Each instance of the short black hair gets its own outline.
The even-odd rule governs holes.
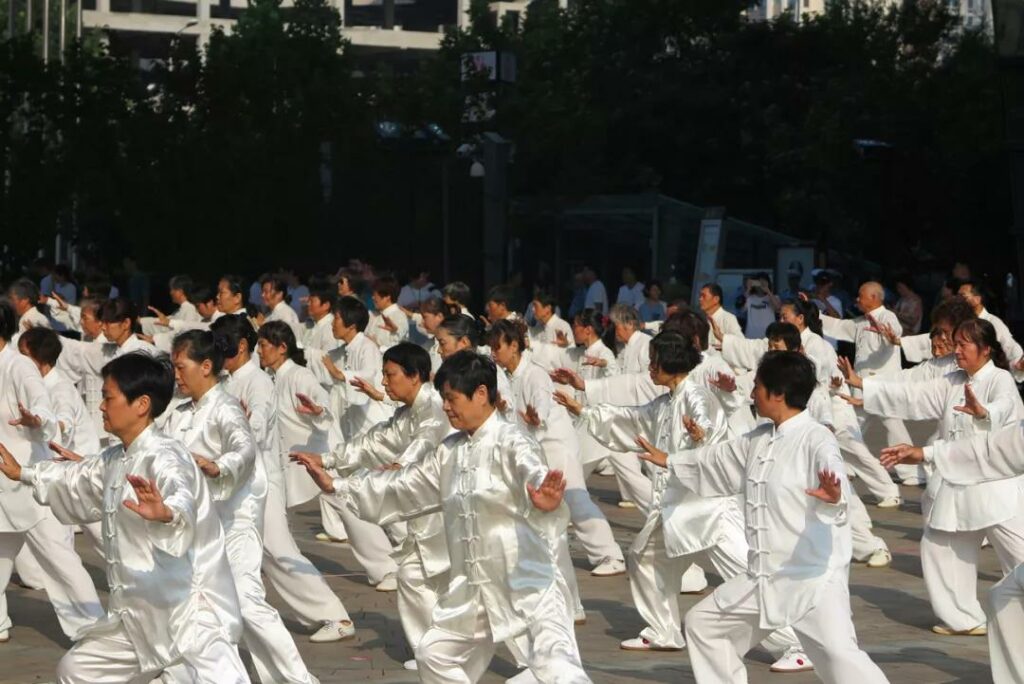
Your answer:
[[[244,339],[247,343],[250,355],[255,354],[258,340],[257,332],[245,314],[229,314],[219,318],[210,324],[210,330],[218,337],[224,340],[223,348],[225,358],[232,358],[237,355],[239,343]]]
[[[465,283],[460,281],[456,281],[446,285],[442,290],[442,295],[464,306],[468,307],[471,299],[471,288]]]
[[[650,341],[649,347],[651,363],[659,368],[664,372],[673,374],[690,373],[701,361],[701,351],[694,347],[692,340],[675,331],[668,331],[660,333]]]
[[[446,384],[453,390],[470,398],[479,386],[486,387],[489,404],[495,404],[498,398],[496,366],[492,359],[470,350],[462,350],[452,355],[442,363],[435,376],[434,382],[435,388],[442,392]]]
[[[488,331],[486,337],[488,345],[495,349],[503,342],[507,344],[517,343],[520,353],[525,352],[528,347],[526,338],[527,336],[525,324],[518,320],[512,320],[504,319],[495,322]]]
[[[112,287],[109,279],[99,277],[94,279],[86,281],[83,288],[83,292],[88,292],[88,296],[100,300],[106,300],[110,295]]]
[[[62,350],[62,345],[58,334],[50,328],[34,327],[23,332],[18,341],[19,347],[23,346],[31,358],[38,362],[52,367],[55,366]]]
[[[962,297],[952,297],[941,302],[932,310],[931,317],[932,323],[946,322],[950,323],[952,328],[956,328],[964,321],[973,319],[977,317],[973,308]]]
[[[262,277],[260,281],[261,288],[268,283],[270,283],[273,291],[281,293],[287,300],[288,286],[286,281],[281,277],[277,275],[267,275]]]
[[[137,315],[135,307],[131,301],[124,297],[119,297],[115,299],[109,299],[104,302],[100,308],[99,315],[100,321],[104,323],[117,323],[127,319],[134,325],[137,319]]]
[[[192,362],[201,363],[210,360],[214,374],[219,373],[223,367],[223,362],[228,356],[229,341],[224,336],[220,336],[209,330],[196,329],[183,332],[175,336],[172,343],[172,354],[184,353]],[[237,354],[237,344],[229,350],[232,357]]]
[[[714,282],[708,282],[703,285],[701,289],[707,289],[711,295],[717,297],[721,301],[723,300],[724,294],[722,289],[720,285]]]
[[[984,306],[988,303],[988,299],[986,290],[981,283],[975,280],[965,280],[960,282],[957,291],[964,286],[968,286],[973,294],[981,299]]]
[[[392,302],[397,302],[400,289],[398,281],[392,276],[382,276],[375,280],[372,287],[373,293],[379,296],[390,298]]]
[[[805,409],[817,383],[814,365],[803,353],[792,351],[773,351],[766,352],[757,368],[756,375],[769,394],[782,396],[788,408]]]
[[[6,342],[11,340],[11,339],[17,331],[18,317],[10,301],[4,298],[0,298],[0,338]]]
[[[800,333],[796,326],[790,323],[780,322],[773,322],[766,328],[766,337],[769,341],[778,340],[782,341],[788,351],[799,351],[802,344]]]
[[[553,308],[557,307],[557,299],[549,290],[543,289],[539,289],[535,294],[533,298],[534,300],[543,306]]]
[[[266,339],[273,347],[285,346],[287,357],[301,367],[307,365],[304,353],[299,347],[293,330],[286,322],[278,320],[264,323],[257,333],[258,339]]]
[[[220,282],[224,282],[229,292],[236,295],[245,295],[245,281],[241,276],[232,274],[226,274],[221,276],[218,282],[218,288]]]
[[[365,304],[361,301],[353,297],[341,297],[335,303],[333,309],[333,313],[337,315],[345,326],[355,326],[359,332],[365,331],[369,321],[369,313]]]
[[[111,378],[130,403],[142,396],[149,396],[151,403],[150,419],[156,419],[165,411],[173,395],[175,383],[173,367],[166,356],[155,358],[143,352],[133,352],[118,357],[105,364],[101,370],[101,376],[105,379]]]
[[[168,287],[169,290],[182,290],[187,298],[191,299],[191,293],[194,283],[193,279],[187,274],[173,275],[169,280]]]
[[[467,339],[470,345],[475,348],[481,346],[484,334],[482,322],[478,319],[458,313],[445,318],[439,326],[457,340],[463,338]]]
[[[487,297],[487,302],[494,302],[507,307],[512,298],[511,294],[508,289],[502,286],[495,286],[489,291]]]
[[[383,355],[383,363],[392,362],[401,367],[407,377],[418,376],[421,382],[429,382],[431,367],[430,357],[426,350],[416,344],[408,342],[402,342],[387,349]]]
[[[339,280],[347,280],[349,288],[354,292],[361,292],[364,286],[364,282],[361,274],[354,269],[348,268],[347,267],[339,270],[338,277]]]
[[[217,301],[216,300],[216,294],[214,290],[208,286],[199,284],[201,285],[195,285],[191,288],[191,292],[188,300],[194,304],[203,304]]]
[[[311,290],[309,296],[318,298],[322,304],[325,303],[329,306],[332,312],[338,299],[337,290],[328,286],[322,286]]]
[[[661,332],[674,331],[679,333],[686,339],[696,338],[700,344],[700,349],[704,350],[710,330],[710,326],[705,316],[689,309],[678,311],[670,315],[662,324]]]

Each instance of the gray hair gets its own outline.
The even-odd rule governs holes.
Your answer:
[[[613,323],[624,325],[630,325],[638,331],[641,327],[641,322],[637,309],[631,305],[619,303],[612,306],[609,313],[609,317]]]
[[[38,286],[31,280],[27,278],[19,278],[10,285],[8,289],[8,295],[15,298],[29,300],[33,307],[38,303],[40,292]]]

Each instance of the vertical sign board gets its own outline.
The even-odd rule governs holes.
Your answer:
[[[694,278],[691,299],[691,304],[695,309],[699,309],[698,300],[701,286],[706,283],[715,281],[718,268],[718,257],[722,236],[722,219],[702,219],[700,229],[700,234],[694,271]]]

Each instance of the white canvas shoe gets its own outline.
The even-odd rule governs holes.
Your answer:
[[[340,641],[353,637],[355,633],[354,624],[349,620],[333,620],[329,621],[325,621],[320,629],[309,638],[310,642],[317,643],[324,643]]]
[[[395,574],[387,574],[375,587],[376,591],[381,592],[393,592],[397,591],[397,580]]]
[[[622,575],[626,573],[626,566],[624,560],[614,559],[607,558],[603,561],[591,571],[591,576],[602,577],[608,577]]]
[[[891,564],[892,558],[891,552],[886,548],[881,548],[873,552],[866,562],[867,567],[872,568],[881,568],[889,566]]]

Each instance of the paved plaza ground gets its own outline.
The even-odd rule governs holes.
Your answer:
[[[894,555],[893,567],[876,571],[855,564],[851,578],[852,605],[860,641],[893,683],[990,682],[985,638],[943,638],[929,632],[933,621],[921,576],[918,542],[920,535],[920,488],[904,488],[905,503],[901,510],[882,511],[870,505],[878,533],[887,540]],[[304,629],[289,621],[305,660],[324,684],[335,684],[353,681],[416,682],[415,674],[402,671],[402,661],[410,656],[401,631],[394,594],[379,593],[368,586],[347,544],[326,544],[312,539],[318,528],[318,509],[308,505],[296,512],[294,530],[304,551],[329,577],[329,582],[351,612],[358,630],[354,640],[317,646],[308,642]],[[585,665],[596,683],[693,682],[686,653],[632,653],[618,649],[619,640],[637,635],[642,625],[631,603],[626,577],[599,579],[590,576],[580,546],[573,542],[573,554],[589,622],[576,629]],[[44,594],[12,586],[7,590],[14,624],[11,642],[0,647],[0,683],[52,682],[55,664],[67,646]],[[623,547],[627,547],[642,522],[638,512],[617,508],[618,494],[612,477],[593,476],[591,486]],[[779,675],[768,673],[769,655],[757,650],[747,658],[751,683],[794,684],[817,681],[811,674]],[[499,682],[516,672],[508,653],[500,648],[485,682]],[[998,577],[998,565],[992,550],[985,550],[980,586],[987,589]],[[78,536],[79,548],[99,588],[106,588],[98,561]],[[684,611],[701,597],[680,596]],[[709,574],[716,585],[719,578]]]

